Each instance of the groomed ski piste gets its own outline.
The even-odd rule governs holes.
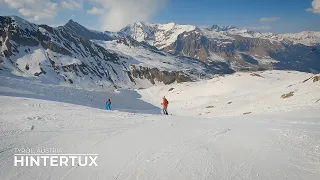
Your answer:
[[[47,179],[51,180],[96,179],[118,180],[141,179],[147,180],[156,179],[162,180],[239,179],[297,179],[320,180],[320,86],[319,75],[290,71],[279,71],[275,71],[237,73],[201,81],[167,85],[159,85],[139,90],[122,90],[111,92],[99,89],[86,89],[63,85],[53,85],[21,77],[0,75],[0,180],[24,180]],[[13,165],[14,148],[59,148],[64,153],[77,153],[98,154],[97,167],[83,167],[79,166],[57,167],[44,166],[22,167]],[[161,115],[161,99],[165,95],[169,102],[169,116]],[[109,97],[112,102],[112,111],[105,111],[105,102]]]

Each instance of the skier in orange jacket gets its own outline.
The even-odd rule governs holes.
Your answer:
[[[163,105],[163,110],[162,108],[163,114],[168,115],[167,108],[169,103],[167,99],[165,97],[164,95],[163,100],[161,104]]]

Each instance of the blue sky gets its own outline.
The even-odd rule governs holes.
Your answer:
[[[159,22],[167,22],[169,19],[178,23],[199,25],[210,25],[214,24],[223,25],[234,25],[240,27],[257,27],[270,26],[272,32],[296,32],[306,30],[320,30],[320,14],[308,12],[305,10],[311,7],[312,0],[201,0],[201,4],[199,1],[187,0],[174,0],[159,14],[154,17],[154,21]],[[280,19],[274,22],[260,22],[260,19],[265,17],[279,17]]]
[[[306,30],[316,30],[320,31],[320,0],[28,0],[0,0],[0,15],[17,15],[23,18],[36,23],[45,23],[51,25],[61,25],[72,19],[89,28],[100,30],[116,30],[130,23],[137,21],[145,21],[159,23],[175,22],[179,24],[191,24],[199,26],[210,26],[214,24],[221,25],[234,25],[264,32],[268,31],[277,33],[298,32]]]

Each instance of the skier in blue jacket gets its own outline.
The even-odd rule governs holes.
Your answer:
[[[108,101],[106,103],[106,110],[111,110],[111,100],[109,98]]]

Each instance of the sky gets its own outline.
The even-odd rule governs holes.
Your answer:
[[[222,26],[226,25],[235,26],[263,32],[284,33],[293,33],[308,30],[320,31],[320,0],[0,0],[0,15],[16,15],[34,23],[41,24],[47,24],[53,26],[57,26],[65,24],[70,19],[71,19],[91,29],[115,31],[119,30],[129,24],[138,21],[144,21],[152,23],[165,23],[174,22],[180,24],[190,24],[198,26],[211,26],[215,24]]]

